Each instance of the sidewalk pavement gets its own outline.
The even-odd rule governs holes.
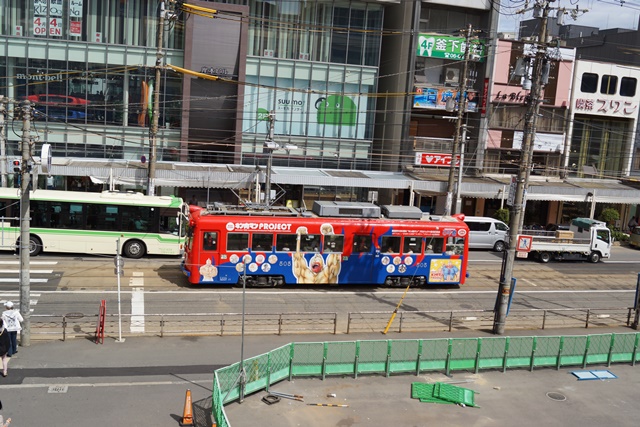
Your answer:
[[[240,360],[242,341],[240,336],[188,336],[184,337],[153,337],[127,338],[121,343],[106,337],[103,344],[97,344],[87,339],[76,339],[65,341],[33,341],[29,347],[19,347],[19,353],[10,360],[8,377],[0,379],[0,397],[4,408],[0,413],[6,418],[11,417],[15,426],[60,426],[75,423],[88,424],[94,427],[133,426],[175,426],[182,418],[187,388],[192,392],[196,425],[210,427],[212,382],[214,370]],[[248,358],[292,342],[308,342],[457,337],[490,337],[495,335],[476,331],[449,333],[414,333],[330,335],[318,334],[296,335],[246,335],[244,341],[244,357]],[[588,329],[555,329],[506,332],[511,336],[554,335],[575,335],[637,332],[628,328],[592,328]],[[232,427],[248,425],[231,417]],[[640,371],[631,370],[639,373],[635,378],[635,389],[640,385]],[[640,413],[635,413],[635,420],[640,419]],[[352,386],[358,385],[350,378]],[[280,425],[289,425],[283,421]]]

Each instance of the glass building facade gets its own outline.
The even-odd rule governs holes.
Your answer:
[[[147,0],[19,0],[0,1],[0,73],[3,83],[0,87],[0,94],[14,101],[29,100],[34,104],[34,130],[44,132],[41,142],[51,143],[55,157],[138,159],[148,151],[148,129],[152,111],[150,101],[153,93],[155,73],[157,13],[158,2]],[[160,113],[159,160],[176,160],[181,122],[182,76],[164,72],[161,81]],[[166,61],[171,64],[182,65],[183,26],[179,22],[165,31]],[[16,135],[7,134],[9,155],[18,153]]]
[[[267,0],[240,0],[215,2],[197,1],[193,3],[213,7],[225,4],[246,7],[241,19],[247,20],[248,35],[242,42],[246,56],[239,59],[244,69],[245,84],[235,120],[241,121],[241,127],[226,130],[227,135],[234,134],[235,146],[230,146],[236,160],[244,164],[255,164],[264,162],[264,142],[268,129],[268,111],[276,112],[275,134],[279,142],[296,144],[299,148],[285,163],[300,166],[352,167],[366,168],[371,151],[382,36],[384,3],[342,0],[294,1]],[[158,85],[154,83],[159,0],[0,0],[0,75],[3,79],[0,94],[11,99],[33,101],[35,109],[34,129],[46,131],[46,141],[52,144],[54,157],[106,158],[136,160],[147,153],[153,91]],[[194,132],[183,129],[183,119],[191,112],[184,105],[185,90],[183,75],[164,70],[161,83],[158,146],[158,160],[177,160],[181,147],[184,159],[199,161],[232,158],[202,153],[203,141],[216,150],[216,136],[207,141],[197,136],[194,146],[189,142]],[[170,21],[163,32],[165,63],[190,68],[185,62],[185,38],[190,15],[180,14],[179,19]],[[19,137],[8,137],[9,154],[16,154]],[[218,7],[218,20],[235,19],[239,15],[225,14],[224,7]],[[223,135],[225,129],[212,129],[211,135]],[[220,127],[220,122],[212,121],[211,127]],[[199,128],[200,136],[208,130]]]
[[[276,117],[274,133],[279,142],[297,146],[293,157],[275,157],[275,164],[310,167],[369,168],[376,107],[383,20],[383,5],[377,2],[348,1],[341,0],[300,2],[282,1],[249,1],[250,15],[246,70],[246,79],[242,123],[242,163],[260,163],[263,156],[263,145],[269,127],[268,112],[273,111]]]

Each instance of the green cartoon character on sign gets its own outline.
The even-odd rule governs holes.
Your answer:
[[[346,96],[334,95],[328,95],[330,96],[320,98],[316,101],[315,106],[317,110],[317,123],[320,124],[334,125],[355,126],[356,120],[357,107],[353,100]]]

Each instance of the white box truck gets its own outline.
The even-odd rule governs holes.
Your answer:
[[[612,242],[611,233],[604,222],[586,218],[577,218],[572,220],[568,231],[559,230],[555,232],[539,232],[535,234],[524,230],[523,235],[532,235],[530,255],[542,262],[546,263],[552,260],[585,259],[595,264],[603,258],[610,258]]]

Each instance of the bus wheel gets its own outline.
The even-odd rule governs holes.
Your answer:
[[[138,240],[130,240],[124,245],[123,252],[127,258],[138,259],[144,256],[145,252],[146,252],[144,244]]]
[[[31,235],[29,239],[29,252],[30,256],[36,256],[42,252],[42,243],[38,237]]]
[[[543,263],[547,263],[550,261],[551,257],[550,253],[546,252],[541,252],[539,255],[539,260]]]
[[[30,234],[29,241],[29,252],[30,256],[36,256],[42,252],[42,243],[38,237],[31,235]],[[17,239],[16,244],[16,253],[19,254],[20,250],[20,239]]]
[[[600,254],[597,252],[592,252],[588,257],[588,261],[592,263],[598,263],[600,259]]]

